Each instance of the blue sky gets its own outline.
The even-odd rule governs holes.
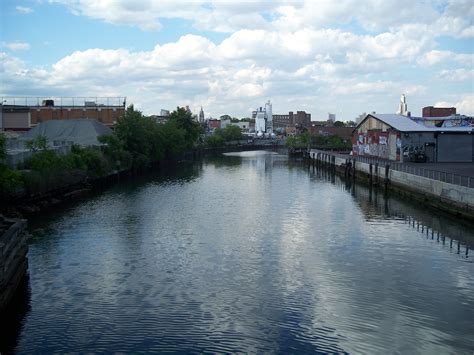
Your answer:
[[[158,113],[161,108],[171,109],[188,104],[196,112],[202,104],[207,116],[217,117],[224,114],[240,117],[249,116],[251,110],[271,99],[276,114],[303,109],[312,113],[313,119],[326,119],[328,112],[336,113],[338,119],[349,120],[364,112],[396,112],[400,95],[406,93],[409,110],[415,115],[420,115],[423,105],[456,106],[459,113],[474,114],[474,7],[470,1],[375,1],[342,0],[337,2],[327,0],[309,1],[148,1],[37,0],[33,1],[1,1],[0,95],[77,96],[124,96],[147,114]]]

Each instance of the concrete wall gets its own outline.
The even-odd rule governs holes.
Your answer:
[[[456,185],[411,174],[394,170],[390,170],[389,178],[391,182],[404,187],[431,195],[442,199],[447,200],[474,210],[474,189],[463,186]]]
[[[461,207],[467,208],[474,213],[474,188],[466,187],[428,178],[390,169],[389,176],[390,183],[413,192],[427,195],[440,200],[449,202]],[[356,161],[355,164],[356,171],[365,174],[370,174],[370,165],[367,163]],[[384,181],[385,177],[385,166],[379,166],[377,170],[373,164],[373,176],[377,175],[380,181]],[[335,166],[341,166],[346,163],[347,158],[342,158],[336,155],[335,160]],[[313,149],[310,153],[310,158],[317,157],[317,151]]]

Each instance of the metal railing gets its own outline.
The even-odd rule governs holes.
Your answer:
[[[43,106],[43,101],[49,100],[53,100],[55,108],[63,106],[70,107],[74,107],[78,106],[82,107],[90,105],[95,106],[111,106],[115,107],[119,106],[126,107],[126,97],[100,97],[96,96],[84,97],[72,97],[56,96],[40,97],[18,96],[5,96],[1,98],[1,104],[5,106],[17,106],[34,107]]]
[[[347,155],[326,151],[320,151],[312,148],[311,152],[318,152],[335,156],[344,159],[352,159],[352,160],[369,164],[378,164],[379,167],[384,167],[389,164],[390,169],[430,179],[470,188],[474,188],[474,176],[461,175],[454,173],[416,166],[398,162],[390,161],[390,160],[371,157]]]

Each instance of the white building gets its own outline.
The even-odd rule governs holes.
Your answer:
[[[272,105],[270,100],[268,100],[264,108],[260,107],[255,111],[252,112],[252,117],[255,118],[255,131],[257,134],[272,133],[273,131],[273,122],[272,109]]]
[[[336,120],[336,114],[328,113],[328,120],[334,123]]]
[[[221,121],[221,127],[219,128],[223,129],[227,127],[227,126],[231,124],[231,120],[229,119],[223,119],[219,120]]]

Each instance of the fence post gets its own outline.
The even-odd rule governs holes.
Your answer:
[[[376,162],[375,165],[375,184],[379,185],[378,184],[378,162]]]

